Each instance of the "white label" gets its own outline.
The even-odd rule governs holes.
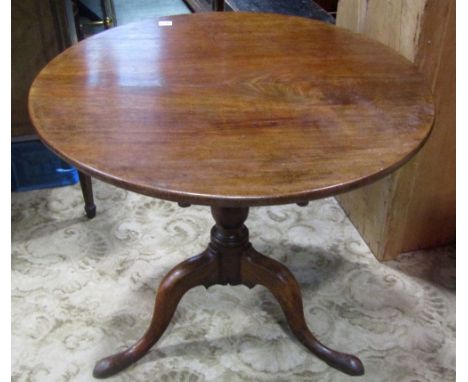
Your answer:
[[[160,26],[172,26],[172,21],[170,20],[162,20],[164,21],[159,21],[158,24]]]

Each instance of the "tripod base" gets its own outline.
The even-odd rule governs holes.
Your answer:
[[[298,283],[287,267],[275,260],[265,256],[256,251],[249,242],[248,231],[244,223],[248,215],[248,208],[228,208],[212,207],[212,213],[216,223],[211,232],[211,241],[206,250],[199,255],[188,259],[174,267],[164,278],[159,287],[151,323],[143,337],[126,350],[98,361],[93,372],[94,377],[103,378],[111,376],[126,368],[144,356],[163,334],[170,322],[180,300],[189,289],[202,285],[207,288],[216,284],[245,285],[251,288],[257,285],[263,285],[273,294],[280,304],[292,332],[306,348],[329,365],[350,375],[358,376],[364,374],[364,368],[360,360],[355,356],[335,351],[327,347],[318,341],[308,328],[304,316],[301,293]]]

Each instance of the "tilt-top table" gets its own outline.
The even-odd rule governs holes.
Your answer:
[[[393,171],[412,157],[423,144],[430,132],[434,113],[431,94],[422,77],[411,63],[384,46],[336,27],[308,19],[270,14],[236,13],[208,13],[169,17],[118,27],[88,39],[68,49],[47,65],[36,79],[30,90],[29,109],[32,121],[44,143],[59,155],[89,175],[135,192],[180,203],[210,205],[215,224],[211,231],[211,240],[204,252],[177,265],[163,279],[158,290],[152,321],[144,336],[127,350],[99,361],[94,370],[94,377],[107,377],[122,370],[142,357],[159,339],[169,324],[178,303],[186,291],[195,286],[221,284],[265,285],[279,301],[292,331],[304,346],[331,366],[351,375],[364,374],[363,365],[357,357],[332,350],[320,343],[309,330],[305,321],[299,285],[289,270],[282,264],[257,252],[250,243],[245,221],[250,207],[290,203],[306,204],[310,200],[328,196],[367,184]]]

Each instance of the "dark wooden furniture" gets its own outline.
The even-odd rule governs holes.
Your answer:
[[[20,2],[12,2],[12,47],[12,97],[12,141],[23,141],[36,140],[37,138],[29,120],[27,109],[28,90],[34,79],[39,72],[50,60],[76,41],[73,6],[71,1],[52,0],[45,2],[33,0],[24,0]],[[91,188],[91,179],[80,172],[80,177],[85,204],[85,210],[88,217],[92,218],[95,214],[95,208]]]
[[[30,91],[29,106],[30,115],[39,135],[49,147],[89,175],[136,192],[181,203],[209,205],[215,222],[208,247],[204,252],[176,266],[163,280],[157,293],[155,309],[149,329],[137,343],[124,351],[99,361],[94,370],[95,377],[106,377],[114,374],[141,358],[161,336],[169,323],[179,301],[187,290],[198,285],[228,284],[265,285],[279,301],[292,331],[305,346],[330,365],[351,375],[361,375],[365,370],[357,357],[333,351],[320,343],[309,330],[304,319],[300,289],[287,267],[253,250],[245,224],[250,206],[306,202],[367,184],[386,175],[407,161],[423,144],[430,132],[434,113],[431,93],[414,66],[388,48],[331,25],[303,18],[266,14],[217,12],[163,18],[169,25],[153,20],[112,29],[73,46],[51,62],[36,79]]]

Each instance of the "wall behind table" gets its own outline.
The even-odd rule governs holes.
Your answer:
[[[455,0],[341,0],[338,4],[337,25],[371,37],[393,48],[418,65],[433,90],[436,107],[436,117],[432,134],[423,149],[409,162],[398,171],[382,180],[363,188],[338,196],[338,200],[379,261],[397,257],[401,252],[447,244],[455,241],[455,92]]]

